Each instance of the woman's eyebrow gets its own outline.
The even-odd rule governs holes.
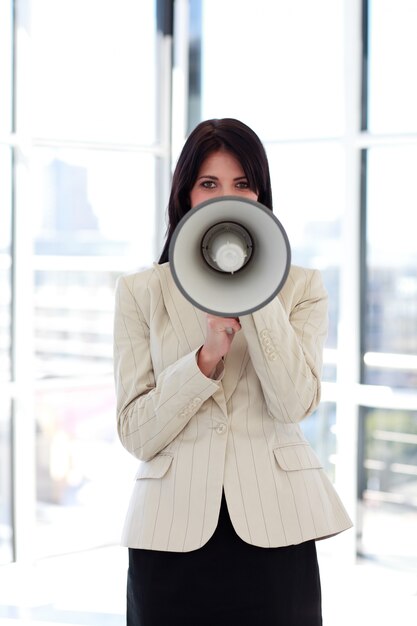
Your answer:
[[[218,180],[218,177],[209,174],[205,174],[198,177],[197,180],[199,180],[203,178],[215,180]],[[233,179],[235,181],[243,180],[247,180],[247,176],[243,175],[244,176],[240,176]]]

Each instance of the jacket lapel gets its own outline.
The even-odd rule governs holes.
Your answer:
[[[181,294],[174,281],[168,263],[160,265],[155,263],[154,266],[159,275],[162,293],[166,309],[178,338],[181,347],[184,353],[194,350],[204,343],[205,335],[205,321],[202,313],[197,309]]]
[[[154,266],[159,275],[163,298],[168,313],[182,349],[186,353],[203,344],[205,340],[206,329],[205,314],[190,303],[181,293],[174,282],[168,263],[160,265],[155,263]],[[228,401],[236,387],[249,358],[249,354],[246,340],[243,331],[239,331],[233,341],[232,347],[225,359],[225,372],[220,389],[213,397],[225,411],[224,400]]]

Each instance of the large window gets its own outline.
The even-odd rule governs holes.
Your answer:
[[[171,103],[169,96],[170,50],[163,33],[165,2],[125,0],[116,3],[97,0],[32,0],[14,2],[14,11],[6,12],[2,3],[0,44],[8,54],[0,54],[0,79],[9,90],[0,107],[0,164],[2,184],[0,188],[0,377],[7,394],[1,394],[0,454],[0,560],[12,560],[14,519],[16,555],[39,557],[118,542],[135,463],[122,449],[116,437],[112,350],[114,291],[117,276],[151,264],[157,257],[170,163],[169,126]]]
[[[13,195],[12,187],[13,155],[9,140],[13,122],[12,107],[12,51],[13,47],[11,3],[0,3],[0,88],[2,94],[0,108],[0,565],[9,562],[13,556],[13,511],[12,438],[13,360],[12,356],[13,312],[12,284],[13,280],[12,265],[13,227],[12,205]]]
[[[381,555],[387,544],[374,529],[391,526],[391,553],[401,555],[400,539],[416,521],[417,317],[416,249],[411,219],[417,198],[414,167],[417,160],[417,96],[415,76],[417,4],[412,0],[258,0],[178,0],[175,4],[177,27],[174,51],[183,61],[172,70],[169,1],[18,0],[0,3],[0,398],[0,561],[12,560],[14,547],[40,556],[118,540],[132,474],[132,462],[116,441],[112,368],[112,323],[115,282],[119,274],[135,270],[155,260],[161,243],[173,141],[175,154],[186,132],[203,118],[230,116],[246,121],[263,139],[271,164],[275,211],[289,234],[294,263],[320,269],[329,295],[330,330],[325,350],[322,404],[303,427],[333,477],[341,486],[341,494],[354,518],[358,482],[361,514],[356,521],[363,554]]]
[[[409,78],[415,74],[417,47],[413,28],[417,21],[417,4],[411,0],[348,2],[330,0],[279,2],[228,2],[201,0],[193,13],[193,28],[201,31],[201,55],[200,74],[193,65],[193,117],[192,122],[211,117],[236,117],[249,124],[264,140],[271,166],[275,211],[289,234],[294,263],[320,269],[329,295],[329,334],[325,351],[323,400],[319,410],[302,426],[337,482],[355,520],[359,536],[363,528],[360,550],[365,554],[383,554],[384,548],[381,532],[370,538],[380,519],[392,525],[391,535],[401,536],[403,520],[417,519],[414,491],[416,486],[417,336],[417,249],[411,219],[417,200],[415,165],[417,161],[416,117],[417,103],[416,82]],[[358,477],[360,515],[356,515],[357,473]],[[409,524],[404,522],[404,534],[409,533]],[[363,40],[359,46],[361,21]],[[395,550],[394,538],[389,547]]]
[[[363,156],[363,202],[362,211],[364,251],[363,259],[362,384],[371,393],[363,395],[367,403],[361,410],[359,437],[361,448],[359,479],[363,526],[360,548],[362,553],[394,561],[400,557],[417,564],[417,552],[411,529],[417,524],[417,455],[417,391],[417,250],[412,224],[417,198],[415,167],[417,160],[417,129],[415,112],[417,104],[417,86],[410,77],[415,74],[417,48],[414,27],[417,22],[417,4],[411,0],[401,0],[395,3],[388,0],[371,0],[365,5],[364,46],[368,53],[368,74],[364,76],[363,125],[366,135]]]

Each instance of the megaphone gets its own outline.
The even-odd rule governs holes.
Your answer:
[[[289,240],[282,225],[269,208],[258,202],[233,196],[222,196],[201,203],[186,213],[177,226],[172,236],[169,249],[169,257],[171,272],[177,287],[192,304],[201,310],[220,317],[239,317],[253,312],[263,307],[275,297],[286,281],[290,267],[291,254]]]

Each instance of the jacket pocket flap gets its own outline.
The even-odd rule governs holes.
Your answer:
[[[299,443],[282,446],[274,449],[273,451],[277,462],[280,467],[286,471],[300,470],[304,469],[323,468],[322,464],[312,449],[309,444]]]
[[[141,463],[136,474],[136,479],[153,478],[161,478],[165,475],[169,468],[172,462],[173,458],[171,455],[165,454],[161,454],[148,461]]]

